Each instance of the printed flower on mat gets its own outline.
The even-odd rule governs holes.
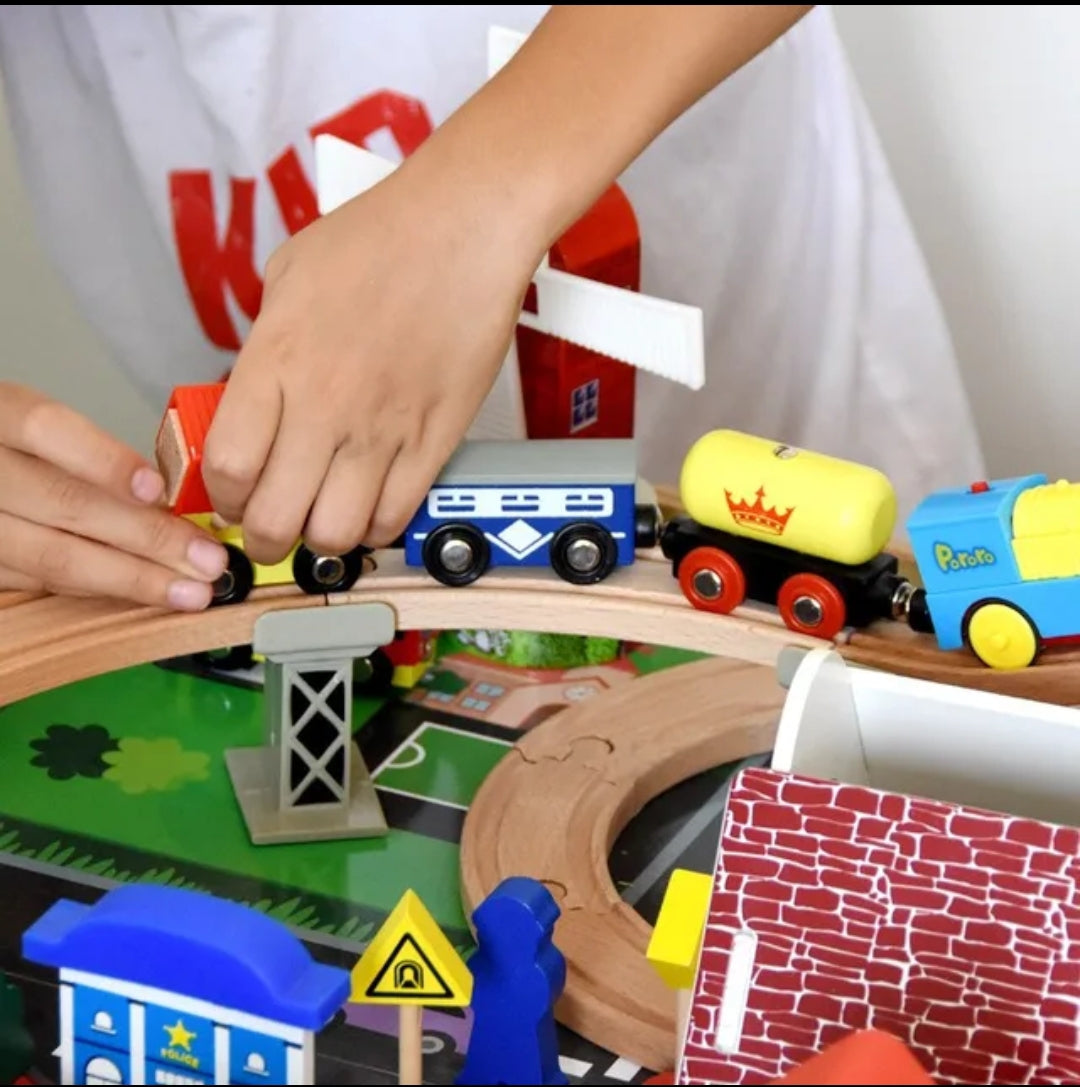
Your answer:
[[[117,740],[102,726],[97,724],[78,726],[63,724],[52,724],[46,731],[45,736],[31,741],[29,746],[38,753],[30,759],[31,765],[45,769],[51,779],[63,781],[79,776],[89,778],[100,778],[108,768],[104,758],[107,753],[116,751],[119,745]]]
[[[185,750],[175,738],[144,739],[140,738],[126,738],[120,741],[118,749],[103,756],[109,767],[102,776],[130,794],[173,791],[191,782],[205,780],[209,775],[209,756],[205,753]]]

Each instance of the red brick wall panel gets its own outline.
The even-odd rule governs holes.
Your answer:
[[[924,799],[805,779],[764,769],[749,769],[732,786],[679,1083],[766,1084],[851,1031],[871,1027],[896,1035],[913,1050],[939,1083],[993,1084],[1080,1083],[1080,831]],[[738,1051],[720,1054],[715,1042],[733,933],[749,929],[758,939]]]

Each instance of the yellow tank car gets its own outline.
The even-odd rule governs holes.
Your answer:
[[[680,482],[681,500],[689,516],[703,526],[849,566],[866,563],[882,552],[892,536],[897,514],[896,494],[889,479],[876,469],[731,430],[714,430],[696,441],[684,460]]]

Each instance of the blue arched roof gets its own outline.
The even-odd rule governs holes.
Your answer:
[[[23,935],[23,953],[27,960],[50,966],[87,972],[168,991],[304,1029],[320,1030],[349,997],[350,979],[348,971],[314,962],[304,945],[286,926],[250,908],[201,893],[146,884],[134,884],[110,890],[92,907],[61,899]]]

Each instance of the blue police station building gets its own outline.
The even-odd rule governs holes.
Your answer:
[[[317,963],[290,929],[254,910],[200,893],[148,885],[129,885],[110,891],[92,907],[61,899],[23,935],[23,953],[28,960],[59,969],[61,1081],[65,1084],[314,1084],[314,1036],[349,998],[349,972]]]

